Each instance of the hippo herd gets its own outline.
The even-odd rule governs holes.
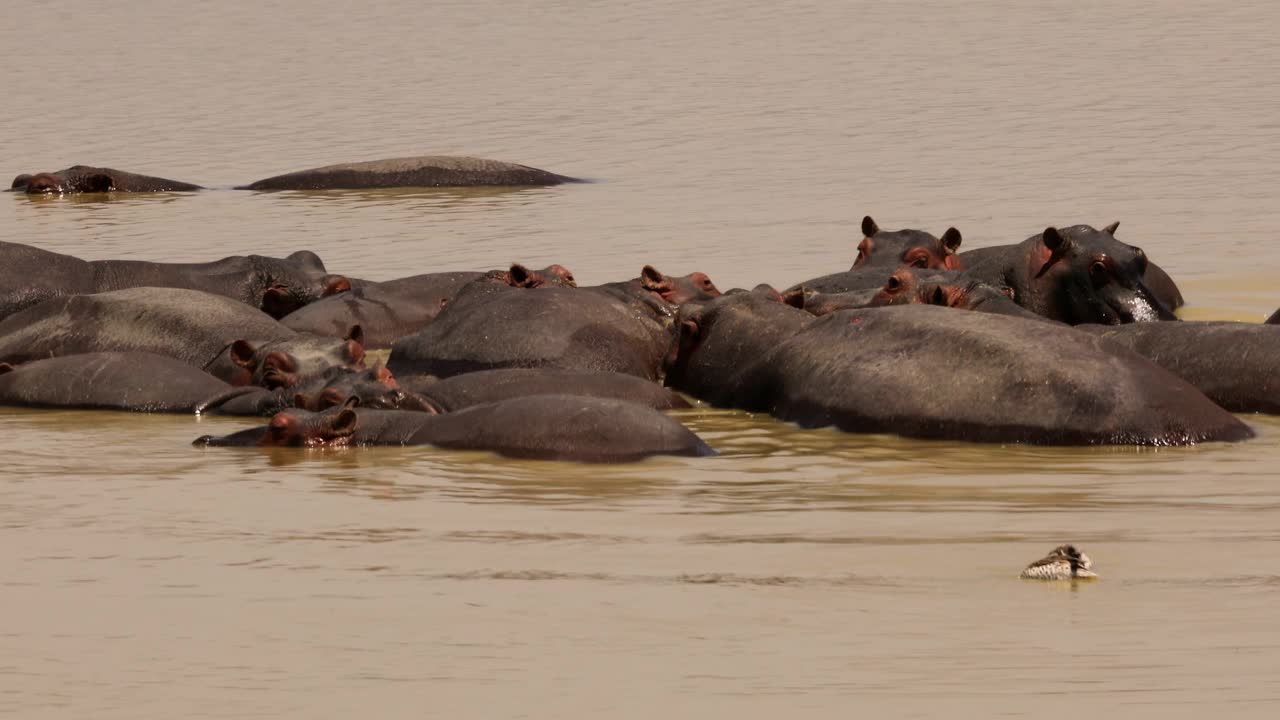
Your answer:
[[[688,398],[815,428],[955,441],[1057,445],[1176,445],[1249,439],[1255,433],[1233,413],[1280,413],[1280,386],[1273,358],[1280,358],[1280,313],[1263,323],[1179,321],[1173,311],[1184,302],[1176,283],[1138,248],[1117,239],[1118,225],[1049,227],[1018,243],[961,252],[961,232],[886,231],[867,216],[852,267],[779,290],[769,285],[721,292],[704,272],[672,277],[647,264],[633,278],[583,287],[563,265],[420,274],[377,283],[329,271],[317,255],[303,250],[282,258],[247,255],[194,264],[81,259],[18,243],[0,242],[0,405],[257,416],[268,423],[223,437],[201,437],[197,446],[413,446],[484,450],[521,458],[617,462],[657,455],[706,456],[715,451],[665,411],[689,407]],[[282,189],[554,183],[571,179],[524,166],[473,159],[431,157],[327,167],[261,180],[248,189]],[[191,191],[196,185],[78,165],[63,172],[18,176],[13,189],[28,192]],[[385,361],[369,361],[368,351],[390,351]]]

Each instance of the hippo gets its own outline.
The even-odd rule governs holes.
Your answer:
[[[1143,277],[1149,263],[1142,250],[1115,240],[1112,234],[1118,223],[1099,230],[1083,224],[1061,229],[1050,227],[1017,245],[986,249],[977,255],[964,254],[967,271],[976,278],[993,285],[1011,287],[1017,304],[1043,316],[1073,325],[1085,323],[1113,324],[1177,319],[1169,307],[1146,286]]]
[[[1082,325],[1077,327],[1129,348],[1194,386],[1219,405],[1231,412],[1280,414],[1280,379],[1275,371],[1280,361],[1280,328],[1264,324],[1214,321],[1184,321],[1176,323],[1144,323],[1118,326]]]
[[[242,431],[225,437],[204,436],[194,441],[195,446],[276,446],[321,447],[430,445],[451,450],[485,450],[516,458],[589,462],[629,462],[656,455],[702,457],[716,454],[701,439],[677,421],[642,405],[612,399],[561,395],[533,395],[479,405],[442,415],[405,411],[360,409],[349,404],[314,413],[298,409],[276,414],[267,426]]]
[[[415,187],[543,186],[584,181],[523,165],[471,157],[437,156],[418,156],[333,165],[298,171],[259,180],[236,189],[260,191],[357,189]]]
[[[516,367],[538,367],[592,371],[619,372],[653,380],[670,339],[669,319],[679,303],[720,294],[704,273],[694,273],[683,278],[671,278],[646,265],[638,279],[588,288],[549,287],[531,291],[493,285],[472,284],[464,288],[424,330],[395,341],[387,367],[398,376],[419,374],[445,377],[482,370]]]
[[[241,396],[270,394],[260,388],[233,388],[226,383],[186,363],[170,357],[144,352],[94,352],[40,359],[15,367],[0,363],[0,405],[9,405],[50,408],[106,409],[154,413],[190,413],[211,402],[219,404]]]
[[[1012,288],[996,287],[972,278],[965,273],[952,271],[938,272],[904,267],[894,271],[885,284],[870,300],[865,307],[916,304],[926,304],[972,311],[1008,315],[1046,322],[1053,321],[1023,308],[1012,300]],[[829,312],[837,309],[839,294],[823,297],[824,307]],[[805,309],[813,312],[806,304]]]
[[[1017,317],[966,312],[926,304],[839,311],[805,323],[776,309],[772,321],[754,308],[744,314],[740,296],[726,296],[720,300],[682,308],[677,318],[677,334],[665,364],[667,385],[717,405],[770,414],[808,428],[832,426],[848,432],[891,433],[912,438],[1050,445],[1184,445],[1208,441],[1236,441],[1253,437],[1252,430],[1192,386],[1131,351],[1086,332]]]
[[[283,385],[335,363],[361,366],[364,351],[350,340],[313,339],[290,330],[262,312],[229,298],[190,289],[142,287],[94,294],[56,297],[0,320],[0,362],[21,363],[48,357],[106,351],[145,351],[171,357],[212,373],[227,383],[242,384],[268,376]],[[259,346],[266,346],[267,352],[258,352]]]
[[[1018,304],[1044,316],[1070,324],[1092,323],[1111,324],[1157,320],[1177,320],[1172,310],[1183,303],[1181,294],[1162,269],[1154,269],[1142,249],[1117,241],[1113,235],[1120,225],[1117,221],[1099,231],[1084,224],[1060,229],[1051,227],[1019,244],[984,248],[963,253],[961,259],[971,275],[991,284],[1012,287]],[[1152,278],[1162,288],[1159,295],[1146,283]]]
[[[333,295],[301,308],[282,319],[283,325],[300,332],[341,337],[356,323],[363,328],[365,349],[389,348],[394,341],[421,329],[431,322],[452,297],[468,283],[483,279],[516,287],[540,287],[548,285],[576,286],[572,273],[558,264],[538,271],[530,270],[519,264],[514,264],[506,271],[430,273],[383,282],[360,282],[351,291]]]
[[[551,394],[609,398],[636,403],[659,410],[682,409],[691,407],[682,397],[659,384],[630,375],[610,372],[590,372],[541,368],[509,368],[474,372],[441,379],[431,376],[411,376],[397,379],[397,387],[418,398],[417,404],[438,413],[451,412],[472,406],[522,396]],[[313,402],[299,402],[296,406],[316,410],[343,404],[347,397],[331,389],[326,389],[328,396]],[[360,407],[370,407],[370,400],[361,397]],[[405,398],[397,398],[397,408],[406,403]]]
[[[18,175],[12,182],[10,191],[31,194],[58,194],[124,192],[181,192],[201,190],[201,186],[183,182],[107,168],[78,165],[54,172]]]
[[[960,232],[954,227],[947,228],[941,239],[921,230],[906,229],[895,231],[882,231],[870,216],[864,216],[861,226],[864,237],[858,247],[858,254],[850,270],[855,271],[867,267],[879,267],[896,268],[904,266],[928,269],[951,270],[964,269],[957,252],[962,240]]]
[[[320,258],[310,251],[298,251],[283,259],[253,255],[227,257],[217,261],[204,263],[165,263],[125,260],[88,261],[18,243],[0,242],[0,319],[44,300],[59,296],[97,293],[136,287],[171,287],[205,291],[231,298],[260,309],[277,318],[320,298],[349,290],[351,285],[344,276],[328,274]]]

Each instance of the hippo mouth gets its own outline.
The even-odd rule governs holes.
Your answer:
[[[1123,324],[1139,322],[1151,322],[1177,320],[1176,316],[1147,290],[1144,285],[1135,289],[1121,288],[1104,288],[1100,293],[1100,306],[1103,324]]]

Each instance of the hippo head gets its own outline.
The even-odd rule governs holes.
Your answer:
[[[865,216],[862,222],[863,239],[858,247],[858,254],[851,270],[867,267],[891,267],[904,266],[929,269],[960,270],[962,265],[957,252],[962,240],[960,232],[953,227],[947,229],[941,239],[923,231],[907,229],[895,231],[882,231],[870,216]]]
[[[1014,303],[1012,288],[998,287],[978,281],[956,272],[934,272],[918,270],[913,268],[900,268],[891,275],[884,287],[879,290],[867,305],[876,306],[911,304],[926,304],[968,310],[1031,317],[1038,317]]]
[[[26,176],[26,180],[22,190],[28,194],[60,194],[67,191],[63,181],[59,176],[48,173],[40,173]],[[19,178],[15,178],[15,190],[18,180],[25,176],[19,176]]]
[[[317,299],[351,291],[351,283],[345,276],[333,274],[306,272],[295,276],[291,273],[287,276],[274,275],[268,276],[260,304],[260,309],[274,318],[280,319]]]
[[[729,384],[724,380],[735,375],[743,365],[741,361],[743,348],[737,347],[735,338],[753,337],[767,347],[772,341],[789,335],[813,319],[810,315],[781,301],[776,290],[733,291],[703,303],[690,303],[679,308],[674,320],[674,334],[663,361],[662,367],[665,384],[716,404]]]
[[[1026,269],[1032,294],[1041,297],[1046,316],[1073,324],[1089,323],[1114,324],[1178,319],[1152,292],[1142,279],[1149,263],[1142,249],[1117,241],[1114,235],[1118,222],[1099,230],[1083,224],[1064,228],[1049,227],[1037,238],[1031,238],[1032,248]]]
[[[242,431],[223,437],[203,436],[192,443],[198,446],[250,446],[293,447],[344,447],[349,445],[358,423],[358,417],[353,409],[355,402],[323,412],[313,412],[295,409],[281,411],[275,414],[266,426]]]
[[[413,410],[435,414],[441,412],[440,408],[419,394],[402,390],[390,371],[380,364],[373,368],[361,372],[345,371],[333,374],[318,391],[306,393],[296,393],[293,404],[299,408],[315,411],[321,411],[353,402],[365,408]]]
[[[512,263],[507,270],[497,270],[486,273],[485,278],[498,284],[504,284],[512,287],[528,289],[553,286],[560,287],[576,287],[576,282],[571,271],[559,264],[554,264],[540,270],[533,270],[519,263]]]
[[[697,272],[681,277],[666,276],[650,265],[645,265],[641,271],[640,284],[643,289],[659,297],[668,304],[679,306],[691,302],[701,302],[710,300],[722,294],[705,273]]]
[[[364,369],[363,331],[360,325],[353,325],[343,340],[301,335],[256,346],[247,340],[236,340],[230,347],[230,359],[241,371],[228,382],[233,385],[255,384],[271,389],[290,388],[306,379],[324,372],[329,367],[340,366],[355,369]]]

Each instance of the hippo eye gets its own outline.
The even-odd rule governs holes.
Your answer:
[[[1106,263],[1101,260],[1095,260],[1090,266],[1090,276],[1096,284],[1104,284],[1108,279],[1108,269]]]

